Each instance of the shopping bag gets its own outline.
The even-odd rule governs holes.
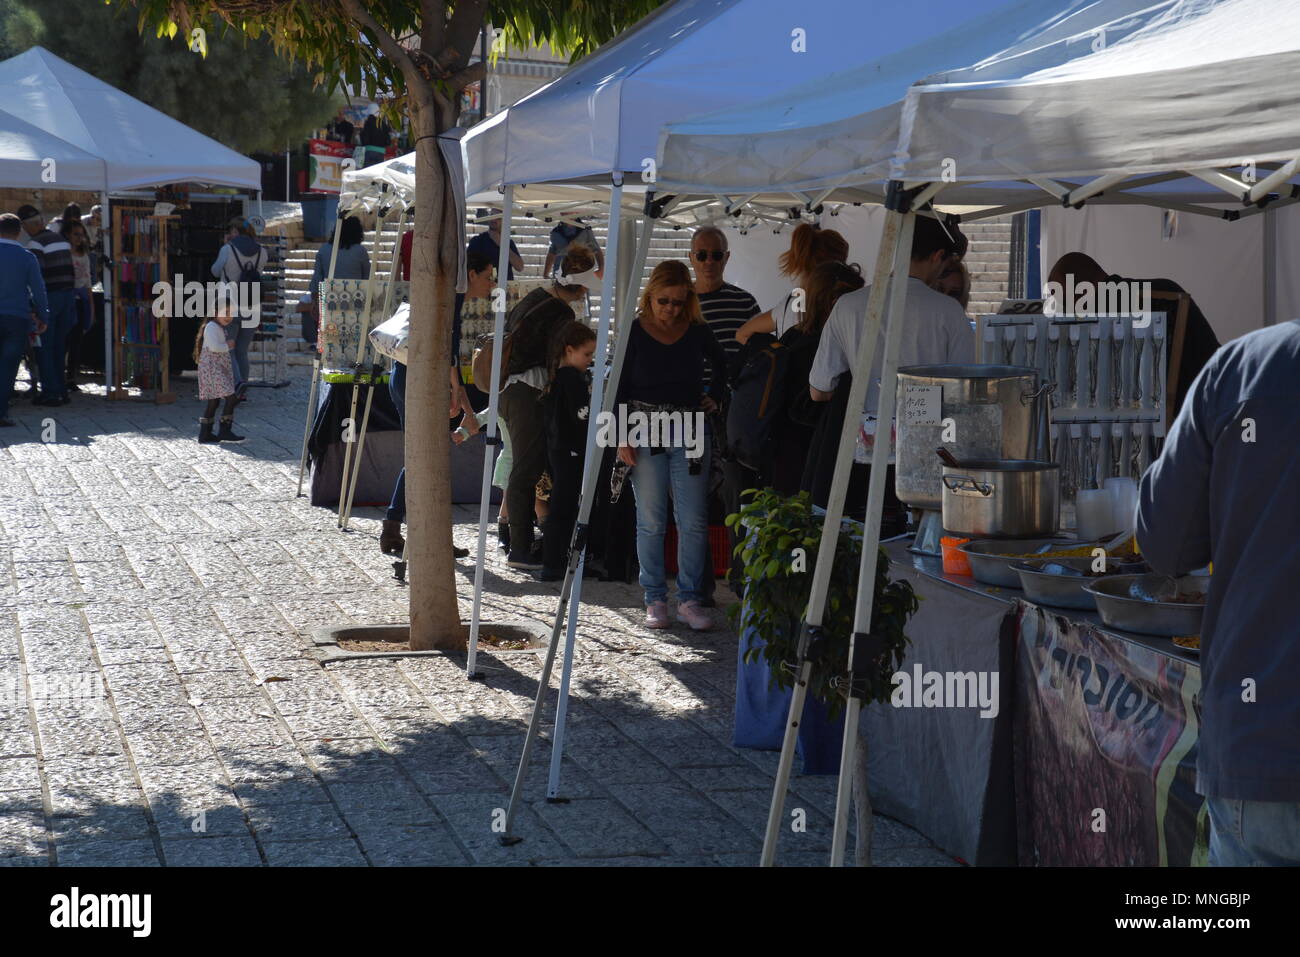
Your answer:
[[[391,317],[372,329],[368,336],[376,352],[403,364],[407,364],[409,332],[409,318],[410,308],[409,303],[402,303]]]

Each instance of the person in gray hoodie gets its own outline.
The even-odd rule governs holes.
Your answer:
[[[247,218],[240,216],[231,220],[224,243],[211,269],[213,275],[223,282],[239,283],[255,273],[259,277],[269,258],[268,250],[257,242],[251,223]],[[260,313],[256,316],[242,316],[238,322],[231,322],[226,328],[235,379],[236,393],[241,399],[245,398],[249,375],[249,349],[260,321]],[[240,295],[240,301],[260,302],[260,287]]]
[[[1206,796],[1210,823],[1209,864],[1224,866],[1300,864],[1300,654],[1295,636],[1300,614],[1300,553],[1295,545],[1300,513],[1295,494],[1300,476],[1300,319],[1244,335],[1215,351],[1193,381],[1158,458],[1141,478],[1136,533],[1143,557],[1160,575],[1179,576],[1213,563],[1201,632],[1201,724],[1197,755],[1196,791]]]

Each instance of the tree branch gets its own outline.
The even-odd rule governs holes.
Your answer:
[[[373,33],[383,53],[397,64],[405,75],[408,88],[414,87],[421,76],[421,72],[414,59],[394,38],[391,34],[378,23],[359,0],[337,0],[340,6],[354,22]]]
[[[486,75],[486,64],[481,61],[470,65],[452,75],[448,81],[452,88],[458,92],[464,89],[471,84],[483,80]]]
[[[421,14],[421,48],[425,50],[440,50],[445,45],[447,20],[446,13],[446,5],[444,0],[420,0]]]
[[[487,0],[460,0],[455,7],[451,20],[447,26],[445,43],[436,60],[440,71],[439,78],[447,78],[465,67],[468,62],[483,27],[486,15]]]

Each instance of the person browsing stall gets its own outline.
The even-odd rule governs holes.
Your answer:
[[[18,242],[23,227],[20,219],[12,214],[2,214],[0,218],[0,427],[12,427],[15,423],[8,418],[8,407],[19,364],[31,335],[45,332],[49,311],[43,278],[36,257]]]
[[[34,405],[52,406],[67,404],[68,400],[65,376],[66,338],[76,320],[75,274],[70,243],[64,236],[46,227],[43,215],[32,205],[23,205],[17,212],[28,238],[28,251],[35,255],[41,270],[49,311],[47,328],[41,335],[41,344],[37,351],[40,375],[40,397],[32,401]]]
[[[488,222],[486,231],[480,233],[471,238],[467,244],[467,251],[480,253],[485,256],[494,264],[499,263],[501,232],[501,211],[493,210],[494,217]],[[511,239],[507,276],[507,281],[515,279],[515,271],[524,269],[524,261],[513,239]]]
[[[616,408],[620,418],[626,412],[629,423],[633,414],[664,424],[649,429],[651,442],[658,431],[659,444],[651,448],[620,444],[617,458],[630,469],[637,511],[637,552],[649,628],[669,627],[664,547],[670,493],[678,536],[678,619],[696,631],[713,628],[713,620],[701,605],[709,557],[707,512],[709,436],[703,417],[721,404],[726,395],[725,354],[702,315],[686,264],[669,259],[656,266],[643,293],[637,317],[630,326]],[[706,362],[711,375],[707,394],[704,387]]]
[[[575,223],[560,222],[550,231],[548,251],[544,262],[543,275],[552,276],[555,264],[562,260],[569,247],[575,243],[586,247],[592,251],[596,261],[596,278],[603,278],[604,257],[594,232],[590,227],[579,221]]]
[[[260,276],[269,259],[269,251],[257,241],[251,222],[246,217],[238,216],[230,221],[224,242],[211,269],[212,275],[224,283],[234,284],[246,281],[260,283]],[[224,328],[231,345],[230,355],[235,379],[236,394],[241,399],[245,398],[250,374],[249,351],[260,321],[260,315],[255,323],[252,316],[237,317]],[[238,299],[242,302],[260,302],[260,287],[256,291],[244,290]]]
[[[736,340],[743,345],[755,333],[770,333],[779,337],[799,322],[801,311],[800,301],[806,301],[806,293],[813,270],[822,263],[832,261],[845,262],[849,254],[849,244],[839,232],[802,222],[793,232],[789,249],[779,257],[779,267],[782,274],[790,278],[792,285],[790,292],[782,296],[765,311],[746,322],[736,334]]]

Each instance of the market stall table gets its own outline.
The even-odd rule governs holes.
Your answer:
[[[1204,858],[1205,827],[1202,803],[1193,788],[1200,670],[1197,657],[1165,639],[1106,629],[1095,613],[1041,607],[1025,600],[1020,590],[986,587],[969,577],[944,574],[940,558],[908,553],[906,540],[886,543],[891,576],[908,580],[924,600],[906,629],[911,641],[902,673],[973,674],[995,690],[996,712],[971,701],[964,707],[873,705],[863,711],[862,728],[868,743],[870,783],[874,808],[920,830],[951,854],[973,864],[1194,863]]]

